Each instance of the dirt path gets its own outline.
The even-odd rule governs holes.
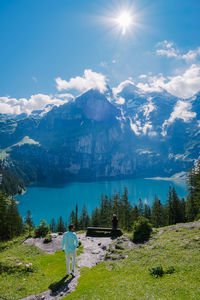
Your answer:
[[[113,241],[110,237],[88,237],[84,234],[77,234],[78,238],[81,242],[85,250],[77,258],[77,263],[78,267],[75,271],[75,277],[63,278],[59,285],[62,286],[53,293],[51,290],[46,291],[38,295],[32,295],[25,298],[22,300],[50,300],[54,299],[55,300],[60,299],[75,290],[78,283],[78,278],[80,277],[80,273],[79,268],[83,267],[87,267],[91,268],[100,262],[103,261],[108,247]],[[48,254],[52,254],[61,249],[62,235],[52,234],[52,242],[45,244],[43,242],[44,238],[39,238],[34,239],[32,238],[28,239],[23,243],[30,245],[34,245],[43,250]]]

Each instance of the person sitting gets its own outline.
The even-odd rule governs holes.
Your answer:
[[[118,223],[118,219],[116,215],[117,214],[113,214],[112,223],[112,229],[115,230],[117,229]]]
[[[73,232],[74,228],[74,226],[75,225],[71,224],[69,226],[69,231],[64,233],[63,235],[62,246],[62,250],[65,251],[66,257],[67,271],[67,275],[71,274],[70,273],[70,259],[72,256],[72,266],[71,275],[74,276],[75,269],[76,255],[76,249],[78,246],[78,239],[76,233]]]

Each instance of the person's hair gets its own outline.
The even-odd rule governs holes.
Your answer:
[[[74,228],[74,224],[70,224],[69,226],[69,230],[72,230]]]

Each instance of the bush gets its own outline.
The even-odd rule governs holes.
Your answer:
[[[158,277],[162,277],[164,273],[164,271],[162,267],[163,266],[156,266],[158,267],[153,267],[150,269],[149,270],[151,275],[157,278]]]
[[[138,243],[140,243],[146,241],[150,238],[150,235],[152,231],[152,227],[150,223],[149,224],[149,220],[141,216],[139,216],[137,221],[134,223],[133,232],[133,242]]]
[[[24,264],[20,263],[16,265],[12,265],[4,263],[5,262],[0,262],[0,274],[5,273],[9,274],[18,273],[24,273],[33,272],[34,270],[32,266],[32,263],[26,264]]]
[[[51,235],[48,234],[45,238],[43,242],[45,244],[49,243],[53,240],[52,239]]]
[[[172,266],[171,266],[167,268],[165,272],[167,274],[171,274],[175,272],[175,268]]]
[[[195,221],[199,221],[200,219],[200,213],[198,213],[195,217]]]
[[[40,225],[39,224],[35,230],[35,235],[36,239],[38,237],[44,237],[48,234],[50,230],[48,225],[47,224],[45,220],[41,220]]]
[[[116,244],[115,247],[115,249],[120,250],[124,250],[125,249],[124,246],[120,245],[121,244]]]

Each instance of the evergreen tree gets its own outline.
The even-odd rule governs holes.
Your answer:
[[[82,209],[82,211],[80,217],[79,223],[80,225],[80,229],[84,229],[84,230],[89,226],[90,222],[90,220],[89,215],[88,215],[86,206],[84,205]]]
[[[11,239],[15,236],[17,236],[23,233],[24,231],[23,222],[21,217],[19,214],[16,202],[13,198],[8,198],[5,192],[0,192],[0,240],[6,240]]]
[[[134,207],[132,213],[132,219],[133,223],[138,220],[139,215],[139,211],[137,205],[134,205]]]
[[[99,211],[97,207],[92,213],[92,217],[91,222],[92,226],[97,227],[101,226],[100,225],[99,216]]]
[[[57,230],[57,225],[55,219],[54,218],[51,220],[50,227],[51,232],[55,233]]]
[[[186,220],[186,202],[184,198],[182,198],[180,204],[180,215],[181,221],[179,222],[185,222]]]
[[[186,217],[188,221],[192,221],[196,219],[194,218],[199,218],[200,214],[200,159],[197,164],[192,168],[190,170],[188,175],[188,179],[189,193],[186,202]]]
[[[153,205],[152,207],[151,222],[154,227],[159,227],[164,225],[164,214],[163,207],[160,201],[157,196],[155,196]]]
[[[179,199],[174,187],[172,188],[170,185],[169,189],[167,205],[167,211],[168,225],[177,224],[175,223],[182,222],[182,215],[181,211],[182,207],[180,199]]]
[[[41,219],[40,224],[41,225],[38,225],[35,229],[35,237],[37,238],[44,237],[49,233],[49,229],[50,229],[48,225],[47,226],[47,222],[43,219]]]
[[[11,239],[15,236],[22,234],[23,230],[23,224],[21,216],[19,214],[16,204],[15,200],[12,198],[11,197],[11,201],[9,205],[8,204],[7,215],[7,230],[8,238]]]
[[[150,206],[145,203],[144,212],[144,217],[148,219],[150,219],[151,215],[151,210]]]
[[[138,204],[139,216],[143,216],[144,214],[144,206],[141,198],[140,197],[138,201],[139,203]]]
[[[78,206],[76,203],[75,216],[75,223],[74,221],[75,230],[78,230],[79,228],[78,215]]]
[[[62,232],[62,233],[66,231],[65,225],[63,220],[62,216],[60,216],[57,224],[57,232]]]
[[[8,238],[7,235],[7,198],[5,192],[1,191],[0,192],[0,240],[2,241],[7,239]]]
[[[132,221],[131,213],[132,211],[131,206],[128,200],[128,190],[126,186],[124,189],[124,192],[122,196],[123,208],[123,220],[124,218],[123,222],[124,226],[123,228],[128,231],[132,229],[132,224],[133,226]]]
[[[76,220],[76,214],[73,209],[72,211],[69,218],[69,224],[75,224]]]
[[[105,197],[102,193],[101,198],[101,202],[100,207],[99,218],[100,226],[104,227],[108,227],[111,226],[111,222],[112,208],[110,201],[108,198],[108,197],[106,194]]]
[[[112,197],[113,201],[112,199],[112,210],[113,208],[112,214],[117,214],[115,215],[119,216],[119,203],[120,195],[119,193],[115,193]]]
[[[25,219],[24,217],[24,222],[26,225],[29,233],[30,235],[30,233],[34,227],[34,224],[32,218],[31,212],[32,211],[28,210]]]

